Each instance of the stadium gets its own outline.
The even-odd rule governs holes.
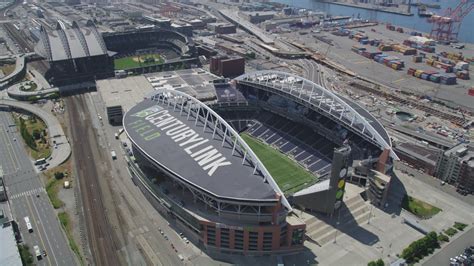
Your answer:
[[[346,182],[351,178],[351,169],[356,163],[358,168],[374,169],[386,173],[391,171],[393,159],[398,159],[391,149],[391,141],[382,125],[362,107],[306,79],[287,73],[271,71],[260,71],[243,75],[229,82],[224,80],[214,82],[215,97],[201,100],[179,90],[159,89],[129,110],[123,117],[123,126],[132,146],[133,155],[128,157],[129,169],[135,183],[143,190],[150,201],[160,212],[179,221],[177,225],[189,235],[191,240],[210,252],[263,255],[268,254],[297,252],[303,249],[306,225],[294,212],[293,208],[315,212],[331,214],[341,206]]]
[[[70,26],[59,21],[55,29],[51,30],[41,27],[39,40],[35,48],[36,53],[47,60],[50,66],[45,75],[48,81],[54,85],[59,86],[107,78],[119,73],[123,75],[132,74],[140,74],[185,68],[199,64],[194,44],[192,40],[178,32],[172,30],[153,27],[140,28],[128,31],[100,33],[92,21],[89,21],[82,27],[74,21]]]
[[[192,40],[186,36],[178,32],[168,29],[164,29],[152,27],[145,27],[134,30],[119,32],[104,33],[103,38],[109,51],[113,51],[114,70],[125,71],[140,74],[188,67],[192,64],[197,64],[196,50]]]

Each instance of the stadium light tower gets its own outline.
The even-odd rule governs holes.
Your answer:
[[[457,40],[458,35],[460,27],[465,16],[469,14],[474,8],[474,0],[461,0],[457,7],[453,10],[452,8],[447,8],[443,15],[434,15],[429,18],[428,22],[432,23],[432,29],[429,37],[438,40],[447,40],[445,41]]]

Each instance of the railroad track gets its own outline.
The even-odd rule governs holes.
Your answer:
[[[97,163],[103,161],[100,157],[96,135],[90,125],[92,124],[84,98],[85,97],[81,95],[66,98],[66,105],[68,109],[73,143],[73,153],[77,171],[80,188],[89,244],[95,265],[120,265],[118,257],[119,246],[114,239],[113,232],[107,217],[107,211],[102,200],[102,191],[99,182],[99,178],[104,178],[98,174]]]
[[[430,114],[447,120],[457,125],[461,126],[467,121],[462,117],[448,113],[443,111],[426,105],[415,100],[407,99],[403,97],[398,96],[393,93],[388,93],[381,90],[375,89],[361,84],[356,82],[351,82],[349,85],[361,90],[386,98],[388,100],[392,100],[405,105],[410,105],[417,109],[424,111]],[[468,115],[473,115],[469,113]]]
[[[34,50],[34,47],[27,41],[27,37],[21,32],[16,29],[11,23],[6,23],[5,22],[4,27],[12,39],[19,45],[19,49],[23,52],[30,52]]]

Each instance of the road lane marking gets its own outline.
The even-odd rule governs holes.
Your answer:
[[[9,142],[8,137],[5,131],[4,126],[3,124],[2,127],[2,131],[1,129],[2,134],[1,135],[5,144],[7,150],[12,163],[14,166],[15,170],[18,170],[18,166],[17,161],[15,161],[11,153],[10,148],[12,145],[10,141]],[[13,171],[14,174],[17,171]]]
[[[38,188],[37,188],[27,191],[26,191],[12,195],[9,196],[9,199],[16,199],[22,197],[28,196],[41,193],[44,192],[46,193],[46,190],[42,187]]]
[[[36,231],[38,234],[43,247],[44,248],[47,246],[45,245],[39,229],[38,230],[39,226],[37,224],[35,219],[34,218],[34,213],[29,202],[28,198],[26,198],[26,201],[31,214],[32,214],[33,219],[31,219],[32,223],[36,226],[34,227],[38,229]],[[47,259],[49,263],[49,265],[52,265],[50,258],[50,256],[47,256]]]
[[[400,78],[400,79],[393,81],[393,83],[397,83],[402,81],[407,79],[405,78]]]
[[[51,248],[51,252],[53,256],[54,262],[55,260],[56,265],[59,265],[57,261],[56,256],[54,252],[54,248],[52,248],[53,246],[51,244],[45,229],[44,222],[42,222],[41,225],[42,228],[45,233],[45,237],[48,243],[48,244]],[[33,206],[35,209],[38,216],[39,217],[40,217],[39,212],[34,201],[32,199]],[[30,196],[30,197],[34,198],[31,196]],[[52,230],[49,231],[52,232]],[[49,201],[48,202],[49,204]]]

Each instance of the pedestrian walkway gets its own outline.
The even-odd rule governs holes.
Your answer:
[[[9,197],[10,200],[16,199],[22,197],[24,197],[32,195],[36,195],[44,192],[45,194],[46,192],[46,191],[43,187],[40,187],[27,191],[22,192],[17,194],[11,195]]]

